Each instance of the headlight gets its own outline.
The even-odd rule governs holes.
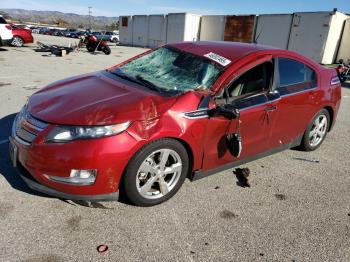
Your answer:
[[[129,126],[131,122],[129,121],[124,123],[114,125],[106,126],[57,126],[52,129],[46,137],[46,142],[66,142],[79,139],[97,138],[110,136],[118,134],[126,130]]]

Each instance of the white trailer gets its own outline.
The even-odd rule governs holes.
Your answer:
[[[167,33],[166,42],[171,43],[185,41],[195,41],[199,40],[200,16],[195,14],[185,13],[171,13],[173,14],[168,14],[167,19]]]
[[[349,16],[339,12],[317,12],[311,13],[305,12],[307,13],[295,13],[293,16],[293,21],[289,40],[288,49],[298,52],[315,60],[316,62],[324,64],[331,64],[335,62],[337,52],[342,32],[344,22]]]
[[[256,43],[275,47],[283,49],[287,49],[288,45],[291,28],[293,18],[293,14],[264,14],[258,16],[257,21],[255,33],[255,37],[254,38]]]
[[[167,21],[166,16],[162,15],[150,15],[149,17],[148,38],[148,47],[154,48],[165,44],[166,42],[166,31]]]
[[[130,16],[120,16],[119,19],[119,40],[120,44],[125,45],[131,45],[133,44],[132,37],[133,30],[132,23],[132,17]]]
[[[132,45],[135,46],[146,47],[148,43],[148,32],[149,24],[148,26],[149,17],[146,15],[134,15],[132,19],[132,29],[133,27],[132,34]]]
[[[337,57],[337,61],[338,63],[341,58],[345,63],[350,62],[350,19],[347,19],[345,23],[339,48]]]
[[[224,39],[225,28],[226,20],[226,16],[222,15],[210,15],[206,16],[202,16],[201,18],[200,35],[200,40],[203,41],[223,41]]]

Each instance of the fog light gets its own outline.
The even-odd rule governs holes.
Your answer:
[[[95,181],[97,174],[97,170],[73,170],[75,169],[71,170],[70,177],[62,177],[45,175],[48,179],[57,182],[70,184],[77,185],[91,185],[95,183]]]

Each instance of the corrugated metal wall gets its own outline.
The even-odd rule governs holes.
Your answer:
[[[292,50],[298,52],[311,58],[318,62],[327,64],[332,63],[343,56],[347,59],[350,59],[349,55],[344,55],[348,49],[340,42],[344,21],[350,17],[338,12],[304,12],[294,14],[251,15],[206,16],[184,13],[178,13],[163,15],[124,17],[120,17],[120,44],[153,47],[174,42],[203,40],[210,41],[229,41],[249,43],[255,42],[280,48]],[[347,37],[342,36],[343,41],[347,42]],[[345,29],[343,34],[348,33]],[[341,49],[338,50],[339,45]]]

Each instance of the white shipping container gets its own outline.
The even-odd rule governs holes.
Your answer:
[[[224,35],[226,19],[226,16],[220,15],[212,15],[208,16],[203,16],[201,17],[200,36],[200,40],[203,41],[223,41],[224,39]]]
[[[292,14],[273,14],[269,15],[258,15],[257,21],[254,40],[255,39],[256,43],[275,47],[283,49],[288,49],[288,44],[291,28],[293,16]]]
[[[339,12],[317,12],[313,13],[294,13],[293,21],[288,47],[289,50],[293,50],[311,58],[317,62],[324,64],[332,64],[335,60],[338,47],[344,22],[346,20],[347,16]]]
[[[120,44],[125,45],[132,45],[132,17],[130,16],[120,16],[119,19],[119,40]]]
[[[337,57],[337,61],[338,63],[341,58],[345,63],[350,62],[350,19],[347,19],[345,23],[344,29],[342,35]]]
[[[199,38],[200,15],[191,14],[187,13],[174,13],[172,14],[168,14],[167,19],[167,37],[166,42],[171,43],[185,41],[197,41]]]
[[[148,43],[148,30],[149,26],[148,23],[149,19],[147,15],[134,15],[132,19],[132,29],[133,27],[132,34],[132,44],[133,46],[137,46],[146,47]]]
[[[148,47],[154,48],[165,44],[166,42],[166,27],[167,23],[166,16],[162,15],[150,15],[149,17],[148,38]]]

